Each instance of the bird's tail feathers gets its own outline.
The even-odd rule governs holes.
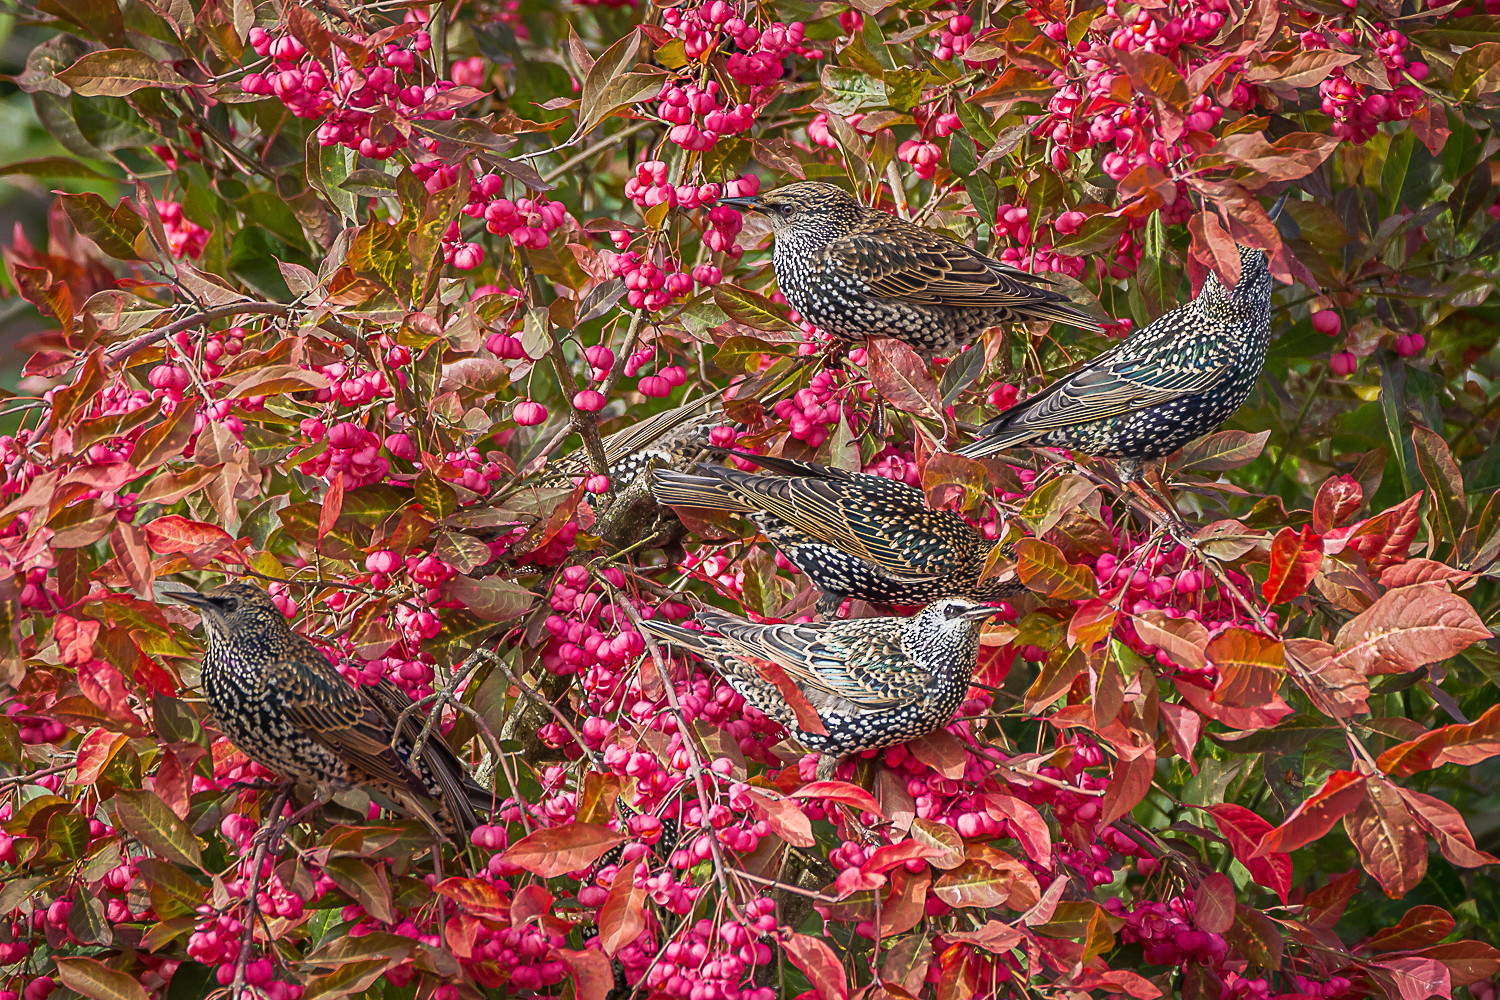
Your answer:
[[[1103,334],[1104,330],[1100,322],[1059,296],[1058,300],[1028,304],[1025,315],[1029,318],[1056,322],[1095,333]]]
[[[956,453],[969,458],[982,458],[1002,452],[1014,445],[1022,443],[1033,437],[1033,433],[1025,430],[998,428],[987,431],[991,424],[980,430],[976,440],[959,448]]]
[[[706,658],[711,658],[714,652],[706,640],[707,636],[703,631],[688,629],[680,625],[656,619],[647,619],[640,622],[641,629],[656,638],[662,640]]]
[[[776,456],[759,455],[727,448],[713,447],[714,452],[736,457],[753,463],[761,468],[776,472],[786,476],[823,479],[847,479],[851,475],[847,471],[814,463]]]
[[[699,475],[659,469],[653,475],[652,496],[659,505],[676,506],[741,513],[751,512],[755,508],[744,501],[727,481],[715,475]]]

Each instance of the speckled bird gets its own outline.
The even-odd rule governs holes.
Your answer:
[[[875,336],[899,339],[927,355],[952,356],[990,327],[1027,320],[1050,320],[1097,332],[1099,325],[1060,294],[1045,287],[1047,279],[1000,262],[943,233],[923,228],[895,215],[860,205],[850,194],[826,182],[796,182],[759,195],[720,199],[721,203],[752,209],[766,215],[774,234],[773,264],[780,292],[805,319],[833,335],[850,341]]]
[[[981,583],[979,579],[992,543],[955,512],[930,509],[921,491],[893,479],[787,459],[744,454],[744,458],[783,475],[761,475],[715,465],[698,465],[698,475],[662,470],[654,473],[652,491],[658,504],[745,513],[773,545],[824,593],[816,606],[823,617],[832,616],[847,597],[880,604],[913,605],[951,596],[992,602],[1024,591],[1010,566]]]
[[[378,790],[437,830],[448,834],[471,831],[477,824],[475,809],[487,809],[491,795],[467,777],[460,762],[437,733],[430,735],[415,762],[410,752],[424,720],[420,713],[412,713],[392,747],[397,721],[411,700],[390,681],[358,688],[348,682],[309,640],[295,632],[266,592],[248,583],[229,583],[204,594],[186,590],[167,594],[199,610],[207,642],[201,673],[203,692],[224,736],[249,758],[325,799],[335,792],[357,788]]]
[[[1245,402],[1262,371],[1268,349],[1272,280],[1264,252],[1240,246],[1241,278],[1231,290],[1211,271],[1196,299],[1163,315],[1137,333],[1048,386],[1045,390],[1003,411],[980,429],[976,441],[958,450],[969,457],[984,457],[1018,444],[1079,450],[1093,456],[1117,459],[1119,472],[1126,483],[1140,480],[1144,463],[1166,456],[1192,440],[1216,429]]]
[[[708,436],[713,427],[726,423],[716,397],[706,396],[633,423],[603,438],[601,442],[609,465],[608,474],[616,492],[628,488],[644,470],[656,468],[687,469],[708,454],[709,444]],[[550,466],[544,485],[555,486],[571,485],[572,479],[588,474],[589,457],[586,449],[579,449]]]
[[[698,655],[754,707],[787,728],[803,747],[823,755],[819,774],[827,775],[842,756],[905,742],[940,728],[949,721],[965,697],[977,662],[981,623],[999,610],[958,599],[944,599],[929,605],[913,617],[866,618],[807,624],[757,624],[709,608],[696,613],[702,631],[652,619],[641,623],[653,635]],[[805,697],[827,730],[826,735],[804,731],[780,690],[757,669],[756,660],[776,664]]]

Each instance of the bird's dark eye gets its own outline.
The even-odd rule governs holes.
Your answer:
[[[227,613],[234,613],[237,609],[238,602],[236,598],[232,597],[222,598],[220,603],[223,611]]]

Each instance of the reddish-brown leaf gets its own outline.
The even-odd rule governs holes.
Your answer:
[[[951,827],[936,821],[919,817],[913,821],[910,833],[912,840],[926,849],[925,857],[936,869],[949,870],[958,867],[967,859],[963,838]]]
[[[326,491],[324,500],[319,512],[319,539],[331,532],[342,512],[344,496],[344,477],[342,472],[337,472]]]
[[[1448,968],[1454,986],[1465,987],[1500,974],[1500,951],[1488,944],[1472,940],[1461,940],[1431,946],[1420,951],[1419,956],[1438,960]]]
[[[1078,605],[1068,625],[1067,638],[1069,645],[1090,648],[1109,636],[1114,624],[1117,612],[1113,606],[1101,600],[1086,600]]]
[[[233,545],[233,538],[219,526],[193,521],[178,515],[166,515],[152,520],[145,525],[146,539],[152,550],[162,554],[180,554],[206,561],[222,553]]]
[[[127,735],[100,728],[96,728],[88,733],[79,745],[75,765],[77,770],[76,783],[80,785],[89,785],[95,782],[114,757],[126,743],[128,739]]]
[[[1331,880],[1308,895],[1304,905],[1305,921],[1311,926],[1330,929],[1338,923],[1348,903],[1358,890],[1361,879],[1359,869],[1353,868]]]
[[[1460,583],[1473,577],[1473,573],[1431,559],[1416,557],[1394,566],[1389,567],[1379,575],[1379,584],[1388,589],[1393,589],[1423,583],[1440,583],[1449,582]]]
[[[1288,853],[1323,836],[1346,814],[1366,798],[1365,780],[1363,775],[1350,771],[1337,771],[1328,777],[1318,791],[1295,808],[1280,825],[1262,836],[1252,856],[1261,857],[1274,853]]]
[[[745,793],[758,819],[765,820],[774,832],[789,844],[798,847],[810,847],[815,844],[810,821],[794,800],[769,796],[748,789]]]
[[[873,389],[887,401],[902,411],[936,420],[941,420],[940,395],[938,385],[927,365],[911,347],[901,341],[885,338],[874,339],[870,346],[870,376]]]
[[[1245,807],[1228,803],[1220,803],[1207,808],[1220,832],[1228,841],[1235,858],[1243,864],[1257,883],[1275,891],[1283,903],[1287,902],[1293,868],[1290,856],[1284,853],[1256,854],[1257,845],[1273,827],[1269,822]]]
[[[1500,706],[1492,706],[1480,718],[1469,724],[1443,726],[1424,735],[1389,748],[1377,758],[1377,763],[1384,772],[1394,777],[1402,777],[1448,763],[1456,763],[1468,766],[1500,754]]]
[[[1071,564],[1055,545],[1033,538],[1021,538],[1015,544],[1017,559],[1017,574],[1028,588],[1042,596],[1062,600],[1078,600],[1098,597],[1093,572],[1087,566]]]
[[[600,945],[606,955],[612,956],[638,938],[645,928],[645,887],[635,885],[635,877],[640,864],[640,858],[620,866],[599,913],[598,922]]]
[[[508,848],[502,855],[503,859],[545,879],[586,868],[617,844],[622,843],[625,838],[605,826],[588,823],[571,823],[558,827],[537,830]]]
[[[857,809],[877,815],[883,815],[880,807],[874,796],[861,787],[842,781],[827,780],[812,782],[801,786],[791,793],[792,798],[811,798],[843,803]]]
[[[577,983],[577,1000],[607,1000],[614,985],[613,975],[609,959],[602,952],[595,950],[576,951],[559,949],[553,952],[571,971]]]
[[[1459,867],[1478,867],[1491,864],[1500,864],[1500,860],[1485,852],[1477,850],[1473,837],[1462,815],[1451,805],[1430,795],[1403,788],[1397,788],[1417,823],[1433,837],[1444,857]]]
[[[1214,872],[1199,882],[1194,891],[1194,920],[1200,930],[1214,934],[1225,934],[1233,925],[1235,912],[1235,894],[1233,884],[1227,876],[1219,872]]]
[[[818,938],[791,932],[781,942],[789,958],[804,974],[821,1000],[848,1000],[849,995],[847,977],[836,953]]]
[[[451,877],[437,884],[434,891],[451,900],[473,915],[495,919],[509,919],[510,901],[504,898],[493,884],[480,879],[461,877]]]
[[[1150,789],[1155,772],[1156,756],[1154,749],[1148,746],[1138,756],[1128,757],[1122,752],[1117,760],[1101,803],[1100,824],[1106,825],[1126,814],[1142,800]]]
[[[925,916],[925,902],[932,880],[932,872],[925,870],[915,874],[904,868],[897,868],[890,877],[890,890],[882,901],[878,931],[881,938],[888,938],[905,933],[922,921]]]
[[[1402,673],[1449,658],[1472,644],[1490,639],[1492,634],[1467,601],[1442,585],[1422,584],[1388,591],[1371,606],[1340,629],[1335,641],[1335,665],[1348,667],[1366,675]]]
[[[1292,600],[1303,595],[1321,565],[1323,556],[1321,536],[1317,534],[1306,524],[1298,532],[1289,527],[1282,528],[1273,539],[1270,556],[1270,573],[1262,588],[1262,595],[1269,605],[1273,605]]]
[[[1007,822],[1013,835],[1031,859],[1039,864],[1045,864],[1052,856],[1052,843],[1050,827],[1037,809],[1029,803],[1009,795],[994,793],[987,793],[982,796],[986,809],[991,815]]]
[[[1362,865],[1392,898],[1400,898],[1417,885],[1425,875],[1427,864],[1426,840],[1418,832],[1411,813],[1406,807],[1399,790],[1384,778],[1369,778],[1366,783],[1366,795],[1343,819],[1346,832],[1359,852]]]
[[[1371,971],[1379,970],[1389,976],[1395,983],[1401,1000],[1427,1000],[1431,997],[1450,998],[1452,989],[1451,977],[1446,966],[1436,959],[1413,956],[1406,956],[1368,963]],[[1376,979],[1381,977],[1376,971]]]
[[[1209,640],[1207,629],[1200,623],[1188,618],[1169,618],[1159,611],[1148,611],[1131,619],[1137,634],[1141,640],[1162,650],[1178,665],[1192,669],[1201,669],[1206,663],[1204,652]]]
[[[1320,487],[1314,501],[1312,527],[1315,532],[1322,534],[1336,527],[1358,510],[1363,501],[1363,490],[1357,481],[1346,474],[1328,478]]]
[[[969,757],[968,751],[960,740],[947,730],[939,729],[911,740],[907,745],[909,751],[918,759],[946,777],[956,779],[963,776]]]
[[[865,862],[858,867],[866,874],[881,874],[909,861],[916,860],[925,861],[944,853],[942,848],[917,839],[907,839],[894,844],[883,845],[872,852]]]
[[[1411,544],[1420,527],[1420,502],[1423,494],[1419,492],[1401,503],[1349,529],[1341,529],[1336,533],[1344,537],[1346,546],[1354,549],[1364,557],[1374,575],[1379,575],[1387,567],[1405,561]],[[1325,543],[1325,551],[1332,555],[1334,550]]]
[[[1397,925],[1377,932],[1360,947],[1373,951],[1404,951],[1415,950],[1442,941],[1454,929],[1455,921],[1451,914],[1440,907],[1429,905],[1417,905],[1405,913]]]

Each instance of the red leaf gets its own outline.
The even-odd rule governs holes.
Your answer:
[[[1402,503],[1356,525],[1351,529],[1339,529],[1331,534],[1344,539],[1346,546],[1352,548],[1364,557],[1374,575],[1378,576],[1386,567],[1405,561],[1411,544],[1420,526],[1419,504],[1423,493],[1419,492]],[[1325,552],[1333,554],[1336,550],[1325,542]]]
[[[533,883],[517,890],[512,898],[510,910],[510,922],[518,926],[550,912],[555,898],[541,885]]]
[[[1403,673],[1447,659],[1475,643],[1490,640],[1492,634],[1468,602],[1441,585],[1423,584],[1391,590],[1340,629],[1335,641],[1335,664],[1356,670],[1366,675]]]
[[[144,526],[147,541],[153,551],[163,554],[181,554],[187,556],[196,569],[232,547],[233,538],[221,528],[210,524],[192,521],[176,514],[153,519]]]
[[[881,874],[911,860],[926,860],[943,853],[940,849],[914,840],[908,839],[895,844],[884,845],[874,850],[860,868],[867,873]]]
[[[479,879],[460,877],[450,877],[437,885],[434,891],[453,901],[473,915],[495,919],[508,919],[510,910],[509,901],[502,897],[497,887],[490,883]]]
[[[907,748],[917,760],[931,767],[946,777],[955,779],[962,778],[968,762],[968,751],[960,740],[947,730],[939,729],[909,741]]]
[[[908,932],[925,918],[925,901],[932,882],[931,871],[913,873],[904,868],[898,868],[892,874],[890,880],[890,891],[882,902],[878,930],[880,938],[888,938]]]
[[[1198,884],[1194,893],[1195,913],[1195,922],[1200,930],[1214,934],[1224,934],[1233,926],[1236,903],[1233,883],[1222,873],[1216,872],[1209,875]]]
[[[774,832],[789,844],[798,847],[811,847],[816,843],[812,833],[811,822],[792,799],[773,798],[755,791],[747,790],[744,794],[750,802],[758,819],[765,820]]]
[[[909,345],[897,340],[882,338],[871,341],[869,349],[871,382],[873,389],[899,410],[941,421],[940,397],[937,384],[925,363]]]
[[[344,477],[341,471],[336,473],[332,482],[326,490],[324,501],[319,512],[319,539],[331,532],[342,511],[344,496]]]
[[[815,781],[802,786],[791,793],[791,797],[823,799],[842,803],[863,811],[884,816],[874,796],[864,789],[846,782],[828,780],[830,781]]]
[[[1314,502],[1312,524],[1313,530],[1321,534],[1341,524],[1343,520],[1355,512],[1363,501],[1363,491],[1358,482],[1346,474],[1327,479],[1320,487]]]
[[[1140,755],[1128,758],[1123,751],[1117,760],[1101,803],[1100,825],[1106,825],[1126,814],[1142,800],[1150,789],[1156,766],[1156,754],[1149,745]]]
[[[571,823],[559,827],[537,830],[508,848],[500,857],[545,879],[586,868],[616,845],[623,842],[624,837],[605,826],[587,823]]]
[[[849,995],[846,974],[836,954],[819,938],[791,932],[783,939],[782,944],[789,958],[804,974],[821,1000],[848,1000]]]
[[[1272,889],[1285,904],[1291,886],[1292,862],[1287,853],[1256,854],[1257,845],[1272,828],[1270,823],[1247,808],[1232,804],[1224,803],[1208,807],[1220,832],[1229,842],[1234,855],[1247,869],[1256,883]]]
[[[1049,864],[1052,857],[1051,829],[1037,809],[1027,802],[1009,795],[987,793],[982,796],[986,809],[991,815],[1008,823],[1013,834],[1020,843],[1028,857],[1039,864]]]
[[[1448,725],[1387,749],[1376,761],[1382,771],[1394,777],[1403,777],[1447,763],[1457,763],[1469,766],[1500,754],[1500,705],[1492,707],[1473,723],[1461,725]]]
[[[67,615],[60,615],[56,620],[54,627],[54,635],[58,643],[60,656],[64,665],[76,667],[93,659],[95,646],[102,627],[99,622],[87,619],[80,620]]]
[[[1310,926],[1330,929],[1338,923],[1348,903],[1358,890],[1361,879],[1356,867],[1333,879],[1307,896],[1304,913]]]
[[[916,818],[913,823],[910,832],[912,840],[925,848],[932,867],[943,870],[950,870],[964,863],[967,857],[964,840],[955,829],[937,821],[925,818]]]
[[[613,975],[609,959],[602,952],[591,949],[580,951],[557,949],[552,954],[569,967],[577,982],[577,1000],[606,1000],[614,986]]]
[[[606,955],[613,956],[637,939],[645,928],[645,888],[635,885],[635,877],[640,864],[640,858],[619,867],[599,914],[598,921],[600,945]]]
[[[1425,875],[1427,864],[1426,840],[1418,833],[1412,815],[1405,805],[1399,790],[1389,782],[1379,777],[1366,780],[1367,795],[1343,819],[1346,832],[1358,850],[1364,869],[1374,876],[1389,897],[1400,898],[1417,885]]]
[[[1270,556],[1270,573],[1262,588],[1262,595],[1269,605],[1273,605],[1292,600],[1303,595],[1321,565],[1323,554],[1321,537],[1305,524],[1299,532],[1287,527],[1282,528],[1273,539]]]
[[[1433,958],[1443,963],[1448,969],[1454,986],[1466,987],[1500,973],[1500,951],[1485,943],[1472,940],[1461,940],[1436,945],[1423,949],[1419,954],[1423,957]]]
[[[788,676],[780,665],[772,661],[746,657],[745,661],[751,665],[763,679],[775,686],[793,712],[798,726],[803,732],[815,735],[827,735],[828,731],[822,720],[804,694]]]
[[[1334,824],[1366,797],[1364,775],[1349,771],[1337,771],[1331,775],[1314,795],[1297,806],[1281,825],[1262,836],[1252,856],[1262,857],[1272,853],[1288,853],[1320,838],[1330,830]]]
[[[1193,775],[1198,774],[1198,765],[1193,755],[1193,750],[1197,743],[1202,730],[1203,717],[1190,708],[1175,703],[1163,702],[1158,705],[1162,721],[1173,748],[1188,764]]]
[[[1027,588],[1045,597],[1071,601],[1097,597],[1094,572],[1086,566],[1070,563],[1060,550],[1050,543],[1034,538],[1021,538],[1015,544],[1017,574]]]
[[[1491,864],[1500,864],[1500,860],[1485,852],[1477,851],[1473,837],[1462,815],[1451,805],[1425,793],[1402,788],[1398,790],[1410,809],[1417,823],[1433,837],[1444,857],[1457,866],[1470,868]]]
[[[77,770],[76,783],[80,785],[88,785],[94,783],[113,758],[128,740],[127,735],[100,728],[90,731],[80,743],[75,764]]]
[[[1452,982],[1447,966],[1435,959],[1410,956],[1369,963],[1371,968],[1383,970],[1394,980],[1402,1000],[1426,1000],[1431,997],[1451,998]]]
[[[1379,931],[1360,947],[1375,951],[1410,951],[1440,942],[1454,929],[1455,921],[1451,914],[1440,907],[1428,905],[1417,905],[1407,912],[1396,926]]]

